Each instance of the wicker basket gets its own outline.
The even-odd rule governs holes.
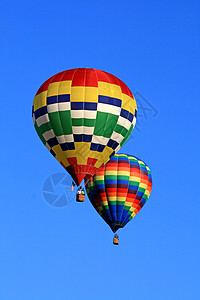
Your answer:
[[[85,195],[83,194],[77,194],[76,201],[79,202],[84,202],[85,200]]]
[[[113,244],[116,245],[120,244],[119,243],[119,239],[115,237],[113,240]]]

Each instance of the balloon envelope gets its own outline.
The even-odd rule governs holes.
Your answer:
[[[109,162],[96,173],[86,184],[86,188],[89,199],[96,210],[111,228],[114,233],[120,228],[124,227],[140,210],[146,202],[150,195],[152,187],[152,178],[150,170],[145,163],[136,157],[123,154],[116,154],[111,158]]]
[[[70,174],[78,186],[87,174],[94,175],[100,167],[106,163],[113,154],[117,152],[129,137],[135,125],[137,108],[134,96],[126,85],[116,77],[106,72],[93,69],[80,68],[64,71],[55,75],[44,82],[38,91],[34,99],[33,106],[33,120],[35,128],[40,138],[51,153]]]

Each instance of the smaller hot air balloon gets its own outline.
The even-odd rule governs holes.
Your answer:
[[[142,161],[134,156],[123,154],[115,154],[106,165],[99,170],[95,175],[86,181],[86,189],[90,201],[96,210],[110,227],[114,234],[119,228],[123,228],[141,209],[149,198],[152,188],[152,176],[149,167]],[[117,234],[115,235],[113,242],[116,246],[119,242]]]

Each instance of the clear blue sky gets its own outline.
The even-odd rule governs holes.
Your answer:
[[[67,1],[10,1],[2,2],[0,16],[1,56],[1,190],[0,215],[0,300],[100,300],[124,299],[151,300],[200,300],[199,275],[200,264],[199,257],[200,249],[199,230],[200,226],[199,177],[199,93],[200,46],[199,29],[200,1],[194,1]],[[120,247],[112,246],[112,232],[94,210],[88,200],[83,204],[73,203],[63,208],[54,208],[44,201],[41,192],[42,184],[50,174],[65,171],[48,152],[39,139],[33,127],[31,116],[31,108],[34,96],[38,88],[47,78],[60,71],[77,67],[91,67],[107,71],[115,75],[125,82],[133,92],[138,91],[159,111],[156,117],[149,115],[147,120],[141,119],[141,130],[133,133],[134,137],[122,148],[121,153],[130,153],[143,159],[151,168],[153,179],[153,191],[147,203],[140,212],[124,229],[120,231]]]

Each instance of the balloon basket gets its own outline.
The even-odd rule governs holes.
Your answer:
[[[76,198],[76,201],[79,202],[84,202],[85,200],[85,195],[83,194],[78,194]]]
[[[114,238],[113,240],[113,244],[116,245],[120,244],[119,243],[119,239],[118,238]]]

